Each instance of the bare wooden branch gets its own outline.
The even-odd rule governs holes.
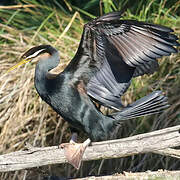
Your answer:
[[[153,151],[153,153],[156,153],[161,155],[170,156],[176,158],[180,158],[180,150],[169,148],[165,149],[164,149]]]
[[[163,152],[159,150],[161,150],[172,147],[180,146],[180,135],[179,131],[180,129],[180,125],[152,132],[143,134],[121,139],[92,143],[92,146],[89,146],[86,150],[83,159],[83,161],[102,159],[118,158],[122,157],[129,156],[141,153],[153,152],[158,153]],[[24,151],[20,151],[14,152],[0,156],[0,172],[12,171],[41,166],[51,164],[63,163],[67,162],[64,155],[63,149],[59,149],[56,145],[52,147],[47,147],[41,148],[33,147],[28,150]],[[179,158],[178,155],[174,156]],[[164,153],[167,155],[169,153]]]
[[[180,179],[180,171],[166,171],[161,170],[153,172],[149,171],[145,172],[131,173],[127,172],[123,172],[123,174],[117,174],[106,176],[97,176],[99,177],[93,176],[82,178],[78,178],[74,180],[120,180],[118,179],[125,180],[132,180],[137,179],[135,180],[150,179],[158,179],[169,180]]]

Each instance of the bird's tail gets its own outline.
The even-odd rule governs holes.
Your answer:
[[[125,108],[121,111],[114,113],[113,116],[116,120],[121,121],[133,118],[136,118],[142,116],[149,115],[161,112],[165,109],[169,107],[167,100],[167,97],[163,96],[161,91],[156,91],[136,101]]]

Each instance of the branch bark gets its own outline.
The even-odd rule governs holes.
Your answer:
[[[132,173],[127,172],[123,172],[123,174],[117,174],[106,176],[97,176],[99,177],[93,176],[82,178],[78,178],[74,180],[103,180],[101,179],[108,180],[120,180],[118,179],[125,180],[130,180],[134,179],[138,180],[147,179],[161,179],[170,180],[179,179],[180,177],[180,171],[167,171],[160,170],[152,172],[150,171],[144,172]]]
[[[153,151],[153,153],[156,153],[161,155],[170,156],[176,158],[180,158],[180,150],[169,148],[165,149],[164,149]]]
[[[148,133],[143,134],[121,139],[92,143],[92,146],[89,146],[86,150],[83,157],[83,161],[103,159],[117,158],[129,156],[137,154],[144,153],[152,152],[165,155],[169,155],[173,157],[180,158],[179,152],[178,150],[174,150],[172,155],[167,148],[173,147],[180,146],[180,125],[176,126]],[[23,151],[19,151],[6,154],[0,156],[0,172],[4,172],[18,170],[35,167],[52,164],[66,163],[67,161],[64,155],[64,150],[60,149],[56,146],[51,147],[42,147],[44,148],[31,147],[30,149]],[[168,149],[171,150],[173,149]]]

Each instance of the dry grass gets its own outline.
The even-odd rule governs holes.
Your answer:
[[[33,83],[35,64],[28,64],[13,71],[6,75],[7,69],[17,63],[20,55],[33,45],[46,44],[56,45],[56,48],[60,50],[61,62],[67,62],[72,58],[78,46],[79,40],[81,35],[74,26],[70,29],[72,33],[63,35],[60,39],[58,38],[65,28],[70,20],[70,18],[61,18],[57,16],[58,27],[60,33],[55,35],[50,28],[45,27],[47,38],[44,38],[40,32],[34,31],[28,34],[13,27],[0,24],[0,28],[3,28],[4,32],[0,37],[4,43],[0,44],[0,132],[0,153],[2,154],[25,148],[26,142],[35,146],[44,146],[57,145],[62,142],[67,142],[70,136],[70,131],[66,122],[41,100],[36,91]],[[136,120],[127,121],[120,130],[118,137],[123,137],[176,125],[180,123],[180,54],[175,55],[171,55],[170,58],[163,58],[160,63],[160,71],[151,76],[146,76],[137,78],[123,98],[126,105],[127,104],[155,90],[160,89],[169,97],[170,108],[162,114],[149,117],[140,118]],[[170,170],[180,168],[180,162],[175,159],[157,155],[147,154],[145,155],[138,155],[126,158],[115,160],[111,160],[88,162],[84,163],[82,167],[79,171],[75,171],[70,165],[60,165],[38,168],[26,171],[21,171],[14,173],[4,173],[0,175],[0,179],[32,179],[36,179],[47,175],[54,174],[59,176],[72,177],[103,174],[108,174],[125,171],[136,171],[155,170],[162,168]],[[78,15],[78,25],[82,26],[82,20]],[[180,32],[180,29],[176,29],[176,32]]]
[[[15,39],[12,46],[2,46],[4,52],[1,56],[0,68],[1,72],[0,83],[0,93],[1,97],[0,102],[0,127],[1,131],[0,138],[0,142],[2,142],[0,148],[0,152],[7,152],[16,150],[24,147],[25,142],[34,143],[32,144],[37,145],[45,146],[45,141],[47,136],[54,134],[54,131],[49,131],[46,127],[50,122],[51,126],[49,127],[63,126],[64,123],[58,121],[59,116],[50,109],[45,103],[41,101],[34,88],[33,77],[34,79],[34,70],[35,64],[29,64],[24,67],[15,70],[8,74],[5,73],[7,69],[13,65],[17,62],[19,56],[26,50],[30,47],[26,43],[23,38],[21,41],[23,42],[18,41],[15,37],[10,37]],[[61,54],[62,60],[60,61],[64,62],[70,59],[72,57],[67,56],[67,51],[71,51],[77,47],[79,41],[75,41],[77,42],[69,44],[67,48],[64,48]],[[61,40],[61,44],[59,46],[66,47],[64,40]],[[26,39],[31,39],[31,37],[26,37]],[[8,36],[3,38],[9,38]],[[45,121],[44,119],[49,119]],[[58,45],[56,46],[58,49]]]

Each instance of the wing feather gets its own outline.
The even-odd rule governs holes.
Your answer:
[[[178,51],[174,46],[179,46],[177,35],[172,34],[173,30],[167,27],[133,20],[120,20],[121,12],[114,12],[95,19],[84,26],[84,30],[79,48],[77,54],[70,64],[71,70],[75,68],[75,77],[85,79],[86,76],[87,93],[96,100],[109,107],[117,108],[121,106],[120,98],[126,91],[130,84],[132,77],[136,77],[141,75],[154,73],[159,67],[157,59],[163,56],[167,56]],[[77,56],[79,60],[77,63]]]

